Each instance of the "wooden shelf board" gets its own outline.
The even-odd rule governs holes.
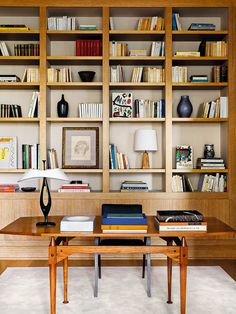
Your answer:
[[[55,34],[59,35],[63,35],[65,34],[69,36],[70,35],[77,34],[75,35],[87,34],[85,35],[90,34],[101,34],[103,33],[102,30],[47,30],[47,34],[49,35],[53,35]]]
[[[47,83],[47,86],[52,89],[86,89],[84,90],[91,89],[95,89],[99,88],[100,89],[102,88],[103,84],[102,82],[70,82],[66,83],[58,82],[51,82]]]
[[[160,57],[156,56],[123,56],[117,57],[119,56],[114,57],[110,56],[109,59],[110,60],[116,60],[120,61],[125,60],[134,61],[136,60],[141,61],[139,60],[144,61],[163,61],[165,60],[165,56],[158,56]]]
[[[228,169],[172,169],[172,173],[228,173]]]
[[[172,83],[173,88],[176,89],[215,89],[224,88],[228,86],[228,83],[217,83],[213,82],[205,83],[194,83],[189,82],[185,83]]]
[[[25,173],[27,169],[0,169],[0,173]]]
[[[40,31],[38,30],[29,30],[25,31],[17,30],[0,30],[0,35],[2,40],[11,40],[11,41],[15,40],[19,41],[20,40],[39,40]]]
[[[19,64],[23,65],[38,64],[39,64],[40,57],[38,56],[0,56],[0,64],[5,65],[15,65]]]
[[[224,63],[228,61],[228,57],[187,57],[177,56],[173,56],[172,60],[173,62],[173,64],[190,65],[199,65],[199,63],[206,65],[212,65]]]
[[[172,35],[176,35],[187,34],[191,36],[194,35],[200,34],[202,35],[204,34],[215,35],[213,34],[218,35],[227,35],[228,33],[228,31],[226,30],[213,30],[215,31],[207,30],[173,30],[172,33]]]
[[[180,31],[172,31],[173,42],[174,41],[201,41],[202,39],[215,40],[219,40],[224,38],[228,35],[228,31],[193,31],[184,30]]]
[[[228,122],[228,118],[172,118],[172,122],[178,122],[182,123],[187,122],[206,123],[211,123],[224,122]]]
[[[66,173],[102,173],[103,171],[103,169],[64,169],[62,170]]]
[[[5,123],[3,122],[10,123],[8,122],[21,123],[35,123],[40,121],[39,118],[0,118],[0,123]]]
[[[109,85],[111,88],[118,89],[120,88],[125,89],[130,89],[131,87],[134,89],[152,89],[163,88],[165,87],[165,83],[163,82],[159,83],[141,82],[137,83],[133,82],[110,82]]]
[[[71,30],[65,31],[67,30],[49,30],[47,31],[47,35],[51,41],[68,41],[77,40],[75,39],[86,37],[86,39],[91,38],[98,38],[96,37],[102,35],[102,30]]]
[[[47,122],[56,123],[62,123],[79,122],[86,122],[90,123],[95,122],[101,122],[104,120],[101,118],[86,118],[70,117],[72,118],[68,117],[70,118],[46,118]]]
[[[156,35],[160,34],[163,35],[165,34],[165,30],[159,31],[149,31],[133,30],[111,30],[110,29],[109,34],[123,34],[121,35],[129,34],[133,35],[135,34],[139,35],[141,34],[145,34],[150,35],[148,34]]]
[[[110,122],[121,123],[133,122],[134,123],[151,122],[155,122],[153,123],[160,122],[165,122],[165,118],[120,118],[116,117],[118,118],[113,117],[115,118],[110,118],[109,120]]]
[[[165,173],[165,169],[157,169],[151,168],[153,169],[110,169],[109,172],[112,173],[120,173],[118,174],[127,173],[135,173],[133,174],[138,173]]]
[[[34,83],[22,82],[0,82],[0,89],[32,89],[39,88],[40,83],[39,85],[39,83],[32,82]]]
[[[92,64],[97,65],[101,65],[102,63],[102,56],[47,56],[47,60],[50,64],[59,65],[75,65],[80,64],[87,65]]]
[[[173,56],[172,60],[174,61],[175,60],[196,60],[201,61],[208,60],[206,61],[210,60],[214,61],[221,60],[225,61],[228,60],[228,57],[207,57],[203,56],[199,57],[189,57],[177,56]]]

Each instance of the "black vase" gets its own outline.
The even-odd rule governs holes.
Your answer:
[[[177,107],[177,112],[180,118],[181,117],[190,117],[192,113],[193,108],[191,103],[189,99],[189,96],[181,96],[180,102],[179,103]]]
[[[68,102],[64,99],[64,95],[63,93],[61,99],[57,104],[57,109],[58,117],[67,117],[68,115],[69,107]]]

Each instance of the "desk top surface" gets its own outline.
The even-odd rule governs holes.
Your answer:
[[[215,218],[211,217],[206,218],[208,225],[207,232],[192,231],[184,232],[180,231],[170,232],[159,232],[154,224],[154,216],[147,216],[148,226],[147,233],[103,233],[101,229],[101,216],[96,216],[94,231],[92,232],[60,232],[60,223],[63,217],[64,216],[51,216],[49,220],[55,222],[56,226],[51,228],[39,227],[36,226],[36,223],[43,220],[42,217],[22,217],[11,223],[1,230],[0,229],[0,234],[4,234],[13,235],[51,237],[81,237],[92,238],[96,237],[121,238],[137,238],[150,237],[154,238],[165,237],[204,237],[215,236],[236,235],[236,231],[221,221]]]

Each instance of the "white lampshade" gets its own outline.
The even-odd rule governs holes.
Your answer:
[[[69,181],[69,179],[68,177],[61,169],[57,168],[55,169],[50,169],[42,170],[34,169],[30,169],[24,173],[24,174],[22,178],[18,180],[19,182],[22,181],[33,179],[47,178],[52,179],[58,180]]]
[[[135,131],[134,142],[134,150],[137,151],[156,151],[158,150],[157,141],[157,137],[156,130],[149,129],[147,130],[143,129],[139,129]]]

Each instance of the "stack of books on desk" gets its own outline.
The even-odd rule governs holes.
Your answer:
[[[90,192],[91,190],[91,188],[88,183],[78,183],[73,184],[63,184],[59,190],[58,188],[58,192],[77,192],[75,193],[82,192]]]
[[[147,233],[148,226],[147,225],[147,219],[145,215],[146,214],[138,213],[107,213],[106,215],[102,217],[102,223],[101,228],[103,233]]]
[[[202,214],[199,211],[195,210],[157,210],[157,214],[155,218],[155,225],[160,232],[163,231],[195,231],[207,231],[207,223],[204,218]]]

